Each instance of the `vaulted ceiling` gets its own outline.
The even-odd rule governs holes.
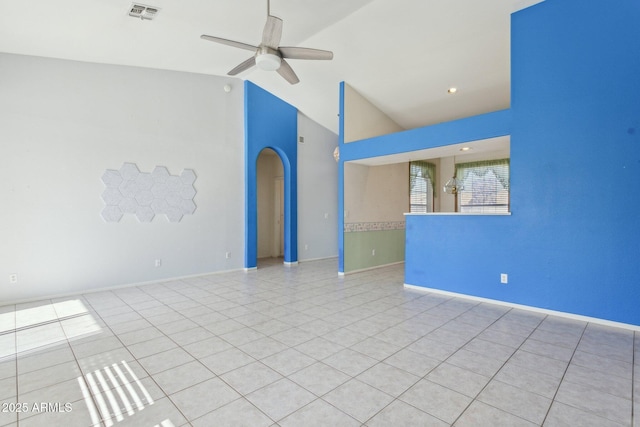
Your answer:
[[[271,0],[271,14],[284,19],[282,45],[310,47],[334,51],[333,61],[289,60],[301,83],[291,86],[276,73],[255,69],[242,73],[237,77],[250,80],[300,109],[303,113],[335,132],[338,128],[338,83],[345,81],[402,126],[408,129],[510,107],[510,14],[542,0]],[[200,35],[207,34],[255,45],[260,43],[267,10],[267,0],[145,0],[142,4],[157,7],[159,12],[153,21],[137,19],[128,15],[132,2],[128,0],[34,0],[27,2],[1,0],[0,5],[0,52],[39,56],[91,62],[145,67],[224,76],[231,69],[251,56],[251,52],[201,40]],[[459,90],[453,95],[446,92],[451,86]],[[229,78],[232,85],[238,82]]]

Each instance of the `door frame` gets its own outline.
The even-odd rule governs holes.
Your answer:
[[[286,226],[284,216],[284,176],[274,177],[274,208],[273,239],[272,250],[271,252],[273,257],[284,257],[284,230]]]

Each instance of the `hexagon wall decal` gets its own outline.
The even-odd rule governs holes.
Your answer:
[[[192,184],[195,182],[196,178],[195,172],[191,169],[185,169],[181,172],[180,176],[181,180],[186,184]]]
[[[106,188],[100,196],[105,204],[100,216],[107,222],[119,222],[125,214],[134,214],[139,222],[151,222],[157,215],[164,215],[169,222],[178,222],[186,215],[193,214],[197,207],[194,201],[197,191],[194,186],[197,176],[193,169],[183,169],[180,175],[171,175],[168,169],[164,166],[156,166],[152,172],[141,172],[135,163],[123,163],[119,170],[107,169],[103,174],[101,179]]]
[[[154,170],[153,170],[151,174],[153,179],[155,183],[162,183],[166,182],[166,181],[170,175],[170,174],[167,168],[163,166],[156,166]]]
[[[109,188],[113,188],[117,189],[122,181],[122,177],[119,171],[115,170],[106,170],[102,177],[103,183]]]
[[[104,220],[108,222],[119,222],[123,215],[123,213],[118,206],[112,206],[108,205],[102,210],[101,215]]]
[[[140,222],[151,222],[155,216],[155,213],[151,207],[147,206],[139,206],[135,214],[137,218]]]
[[[133,181],[137,177],[140,172],[136,164],[132,163],[124,163],[120,169],[119,171],[122,178],[126,181]]]

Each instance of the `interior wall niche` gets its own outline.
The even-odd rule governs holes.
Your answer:
[[[194,214],[196,207],[194,199],[197,192],[194,186],[197,175],[193,169],[183,169],[180,175],[171,175],[166,166],[156,166],[151,173],[141,172],[135,163],[124,163],[119,170],[107,169],[101,179],[106,187],[101,196],[106,205],[100,214],[106,222],[119,222],[125,214],[134,214],[139,222],[151,222],[156,215],[165,215],[169,222],[180,222],[184,215]]]

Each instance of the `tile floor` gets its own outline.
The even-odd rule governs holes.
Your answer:
[[[632,415],[640,400],[640,381],[634,381],[635,359],[640,347],[634,332],[457,298],[404,289],[402,264],[338,278],[335,260],[323,260],[288,268],[271,263],[249,273],[235,272],[31,303],[0,307],[0,426],[254,426],[537,426],[640,426]]]

